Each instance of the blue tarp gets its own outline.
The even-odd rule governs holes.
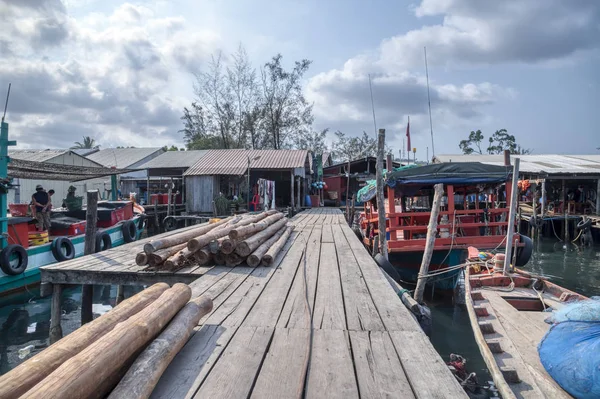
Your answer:
[[[600,301],[593,297],[589,300],[568,304],[554,314],[550,319],[554,324],[539,344],[538,349],[541,363],[550,375],[563,389],[576,398],[585,399],[600,398]]]
[[[375,197],[376,193],[376,180],[369,180],[364,187],[359,190],[357,194],[357,198],[358,202],[365,202],[370,200]],[[403,170],[412,169],[418,167],[418,165],[411,164],[413,165],[407,165],[396,168],[394,168],[394,172]],[[386,182],[387,171],[386,169],[383,170],[384,180]]]

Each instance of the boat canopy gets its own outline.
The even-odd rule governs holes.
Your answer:
[[[68,181],[73,182],[99,178],[112,175],[117,175],[131,172],[137,169],[122,169],[99,167],[89,167],[30,161],[15,159],[11,159],[8,165],[8,177],[13,178]]]
[[[505,182],[510,179],[512,171],[511,167],[482,164],[478,162],[463,162],[459,163],[448,163],[432,164],[408,169],[398,170],[386,175],[386,184],[391,187],[398,185],[425,185],[442,183],[448,185],[484,184],[499,183]]]

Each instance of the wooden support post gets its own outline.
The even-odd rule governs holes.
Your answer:
[[[96,247],[97,211],[98,195],[98,191],[87,191],[86,223],[84,253],[85,255],[89,255],[95,253]],[[81,326],[93,320],[92,304],[93,302],[93,285],[82,285],[81,304]]]
[[[50,343],[51,345],[61,339],[63,335],[62,331],[61,322],[62,308],[61,310],[62,285],[58,284],[53,284],[53,290],[51,308],[51,320],[49,336]]]
[[[544,179],[542,180],[541,189],[541,216],[543,220],[543,218],[545,213],[546,199],[546,180]]]
[[[388,253],[386,231],[385,205],[384,200],[384,192],[383,167],[385,144],[385,129],[379,129],[378,136],[377,161],[376,168],[376,186],[377,196],[378,218],[379,243],[380,247],[380,252],[387,261],[388,258]]]
[[[125,299],[124,296],[124,287],[123,285],[119,285],[117,286],[117,290],[116,297],[115,306],[119,304]]]
[[[600,179],[597,180],[596,200],[596,215],[599,215],[600,217]]]
[[[296,178],[296,204],[297,208],[301,208],[301,192],[300,188],[301,184],[301,180],[300,176],[297,180]]]
[[[532,187],[532,193],[533,191],[532,198],[532,217],[535,217],[537,220],[537,203],[538,198],[536,194],[536,188],[533,187],[533,184]],[[531,238],[535,238],[536,232],[537,234],[537,230],[532,224],[531,229]]]
[[[518,196],[518,184],[519,174],[520,158],[515,158],[513,169],[512,179],[510,204],[507,231],[504,266],[503,268],[504,274],[508,273],[510,264],[512,257],[513,238],[515,229],[515,221],[517,212]]]
[[[148,206],[150,203],[150,178],[149,171],[147,168],[146,173],[147,173],[146,182],[147,183],[146,190],[146,204],[144,205]]]
[[[159,222],[158,208],[157,204],[158,200],[154,203],[154,234],[158,234],[160,233]]]
[[[390,215],[395,214],[395,193],[394,188],[388,186],[387,190],[388,198],[388,209],[390,228],[390,240],[395,241],[397,238],[397,231],[392,228],[396,227],[396,218]],[[390,174],[393,170],[393,162],[391,154],[387,154],[386,163],[386,169]]]
[[[349,224],[350,223],[349,216],[349,202],[348,204],[349,198],[348,199],[349,194],[350,176],[351,163],[350,165],[350,158],[348,159],[347,170],[347,179],[346,184],[347,184],[345,201],[346,205],[346,213]]]
[[[426,244],[418,277],[417,285],[415,289],[414,296],[415,300],[419,303],[423,303],[423,295],[427,279],[425,276],[427,275],[435,243],[437,232],[437,220],[444,191],[443,184],[439,183],[434,186],[435,191],[434,196],[427,233]]]
[[[294,188],[295,180],[294,172],[292,169],[291,174],[291,204],[292,212],[294,212],[295,208],[294,192]]]
[[[172,196],[172,181],[168,183],[168,188],[167,193],[168,191],[167,208],[167,217],[171,215]]]
[[[563,205],[564,227],[563,231],[564,235],[564,242],[567,243],[569,242],[569,233],[568,212],[568,206],[567,199],[566,186],[566,182],[563,178],[562,183],[562,197]]]

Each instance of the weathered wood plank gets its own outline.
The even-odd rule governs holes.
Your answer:
[[[311,231],[303,230],[301,231],[292,233],[292,238],[296,237],[293,245],[290,249],[278,268],[254,307],[251,311],[244,325],[249,326],[256,326],[275,327],[284,304],[284,299],[288,294],[304,253],[304,247],[303,242],[309,235]]]
[[[378,266],[361,244],[350,227],[343,223],[333,227],[334,231],[339,230],[343,231],[352,253],[358,264],[379,315],[386,329],[392,331],[415,331],[422,332],[422,330],[410,312],[403,304],[387,280]],[[346,263],[340,259],[338,264],[343,265]],[[336,238],[336,246],[338,236],[341,241],[342,237],[338,235]]]
[[[256,399],[269,398],[275,399],[284,398],[301,398],[304,388],[308,360],[310,337],[310,329],[279,329],[275,330],[273,339],[259,374],[254,388],[251,397]]]
[[[315,304],[313,315],[313,323],[315,328],[320,329],[336,329],[343,330],[347,328],[346,318],[340,280],[340,275],[335,245],[332,243],[322,243],[319,265],[319,273]]]
[[[348,332],[336,330],[314,330],[312,353],[307,379],[306,397],[311,398],[326,398],[330,399],[341,398],[347,399],[360,397],[357,382],[355,377],[347,333]]]
[[[441,358],[435,350],[423,332],[405,331],[390,331],[389,333],[414,393],[417,398],[467,398],[466,394]]]
[[[197,390],[251,309],[276,271],[274,268],[257,267],[247,279],[222,303],[210,314],[201,321],[204,325],[195,333],[169,366],[155,389],[152,397],[157,398],[191,397]],[[200,292],[199,283],[194,283],[193,289],[194,294]]]
[[[256,377],[273,334],[274,328],[254,327],[241,327],[235,335],[198,391],[193,398],[244,398],[249,396]]]
[[[366,398],[411,398],[415,397],[398,356],[395,351],[388,332],[350,331],[353,358],[361,397]]]
[[[355,331],[367,330],[370,331],[384,331],[384,326],[378,313],[372,298],[366,285],[361,270],[343,233],[339,226],[333,226],[333,232],[340,269],[341,283],[344,301],[348,330]],[[397,296],[396,301],[400,302]]]
[[[277,328],[309,328],[311,315],[309,311],[314,309],[315,294],[318,275],[320,251],[321,245],[321,226],[315,225],[310,235],[306,244],[301,241],[297,243],[301,246],[306,245],[307,250],[306,259],[302,259],[290,291],[278,321]]]
[[[321,242],[324,243],[334,243],[333,233],[332,232],[331,223],[327,223],[323,225],[323,226]]]

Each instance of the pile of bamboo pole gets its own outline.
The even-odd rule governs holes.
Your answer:
[[[0,377],[0,398],[92,398],[105,397],[110,393],[110,398],[148,398],[165,369],[187,341],[200,319],[211,311],[213,304],[210,298],[203,296],[191,300],[191,288],[184,284],[176,284],[171,287],[164,283],[158,283],[121,303],[117,307],[70,334]]]
[[[282,213],[275,210],[271,210],[259,214],[240,216],[234,216],[209,224],[202,225],[155,239],[144,246],[144,251],[136,255],[136,263],[140,265],[147,265],[154,270],[176,271],[186,266],[215,264],[219,265],[236,266],[244,262],[253,267],[262,264],[266,266],[272,265],[277,255],[284,246],[293,230],[293,226],[287,226],[287,220]]]

